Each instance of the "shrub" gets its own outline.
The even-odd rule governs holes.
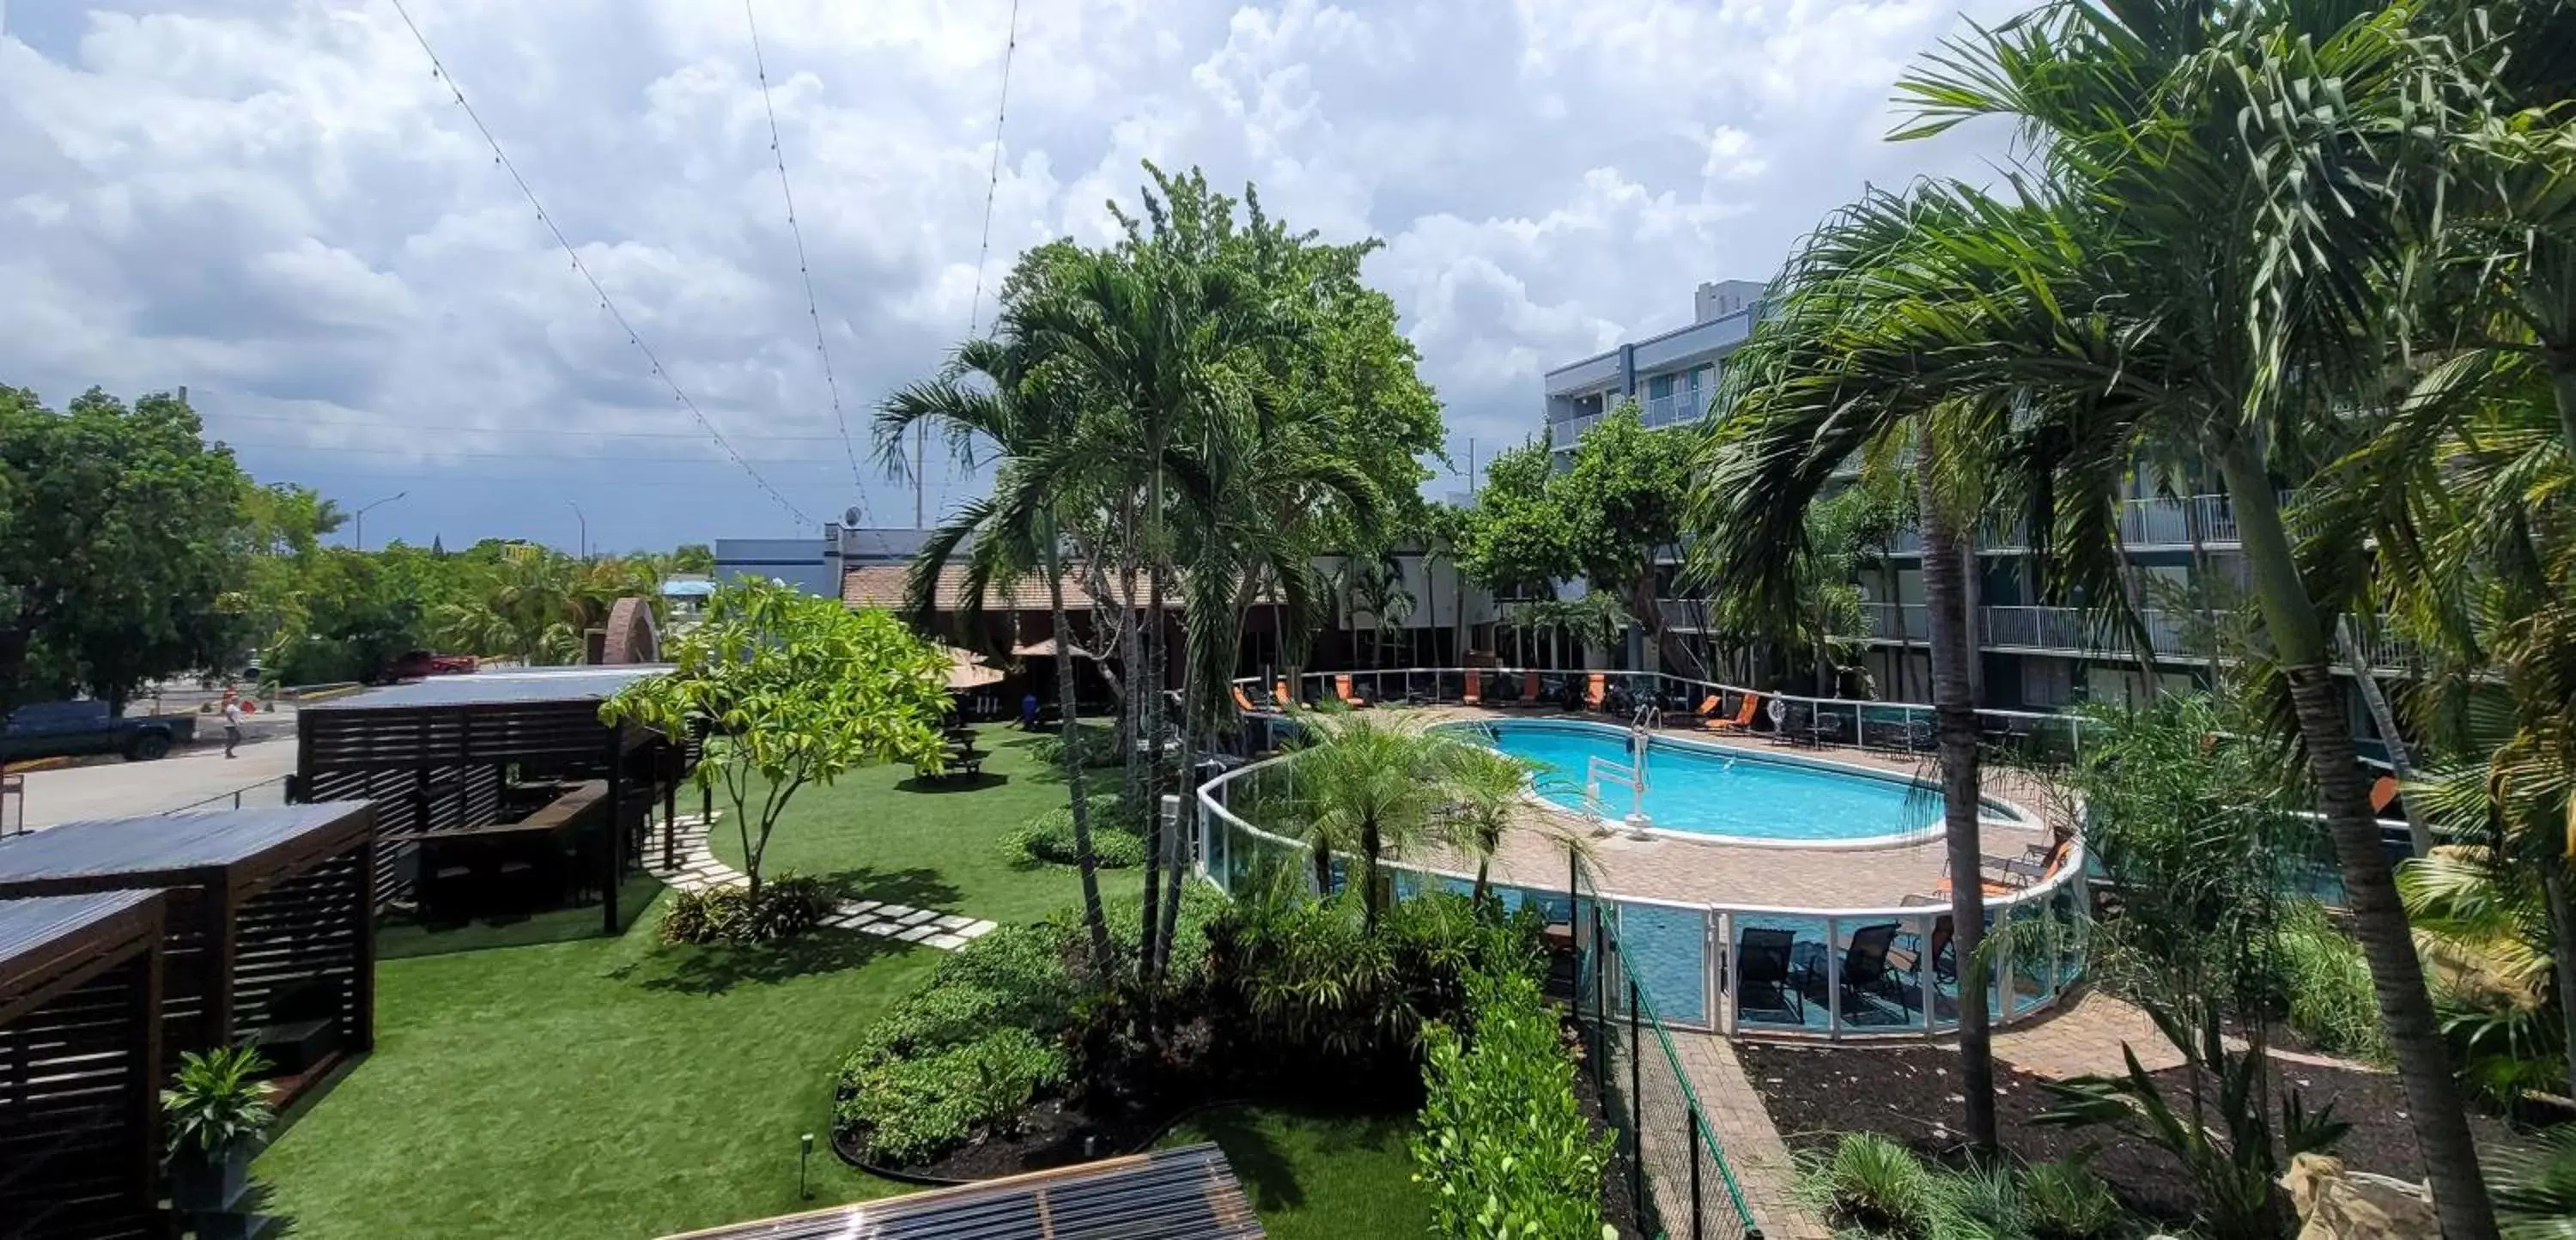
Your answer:
[[[893,1059],[861,1069],[844,1081],[847,1087],[836,1109],[837,1119],[857,1134],[863,1156],[874,1162],[899,1165],[929,1161],[986,1133],[1002,1129],[1045,1088],[1062,1080],[1066,1069],[1063,1053],[1024,1028],[995,1027],[972,1039],[920,1057]]]
[[[1482,916],[1465,896],[1435,894],[1390,905],[1378,935],[1366,934],[1356,893],[1320,900],[1276,890],[1244,897],[1228,908],[1213,929],[1219,982],[1241,1006],[1254,1036],[1275,1046],[1334,1057],[1409,1060],[1428,1022],[1457,1020],[1467,998],[1461,980],[1478,970],[1535,968],[1536,917],[1526,915],[1497,924]]]
[[[1115,727],[1102,724],[1078,724],[1075,729],[1074,750],[1080,764],[1087,768],[1100,768],[1120,765],[1121,759]],[[1036,740],[1032,747],[1033,754],[1047,766],[1061,769],[1065,763],[1065,743],[1059,730],[1049,729]]]
[[[1006,859],[1020,865],[1078,865],[1078,856],[1070,806],[1047,809],[1005,837],[1001,848]],[[1121,798],[1113,794],[1087,798],[1095,864],[1104,869],[1136,868],[1144,863],[1144,841],[1120,806]]]
[[[1446,1237],[1539,1236],[1580,1238],[1611,1235],[1602,1218],[1602,1175],[1615,1138],[1595,1133],[1579,1107],[1574,1088],[1575,1066],[1562,1045],[1558,1020],[1542,1001],[1536,971],[1497,961],[1468,978],[1468,1036],[1443,1023],[1429,1028],[1422,1131],[1413,1141],[1418,1180],[1432,1189],[1435,1234]]]
[[[2026,1170],[2022,1183],[2022,1206],[2033,1240],[2091,1240],[2111,1234],[2123,1219],[2121,1209],[2109,1186],[2079,1158],[2033,1165]]]
[[[1909,1149],[1875,1132],[1845,1133],[1822,1167],[1820,1177],[1829,1221],[1875,1235],[1910,1238],[1931,1236],[1935,1220],[1937,1188],[1933,1176]]]
[[[750,903],[747,887],[719,887],[696,892],[673,890],[660,927],[660,940],[670,944],[760,944],[777,942],[808,932],[835,909],[836,897],[819,879],[784,873],[763,883],[757,908]]]
[[[2286,1022],[2320,1052],[2386,1059],[2388,1052],[2368,968],[2359,946],[2338,928],[2315,901],[2298,901],[2286,907],[2275,932]]]

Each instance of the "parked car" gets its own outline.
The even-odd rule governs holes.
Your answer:
[[[136,761],[156,759],[193,738],[197,722],[195,715],[112,716],[107,702],[95,700],[32,704],[16,709],[0,727],[0,761],[111,753]]]

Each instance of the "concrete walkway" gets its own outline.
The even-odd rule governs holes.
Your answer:
[[[824,925],[952,951],[997,928],[993,921],[875,901],[851,900],[823,919]],[[682,815],[674,820],[677,865],[664,865],[665,850],[658,839],[647,845],[647,870],[677,891],[698,892],[745,884],[747,876],[716,858],[708,845],[708,821],[697,815]]]

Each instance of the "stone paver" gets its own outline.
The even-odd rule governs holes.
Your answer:
[[[868,900],[846,901],[820,921],[825,926],[921,943],[943,950],[954,950],[998,927],[992,921]],[[667,853],[658,840],[647,849],[647,869],[669,886],[684,892],[702,892],[743,882],[744,876],[715,857],[707,846],[707,826],[695,815],[683,815],[673,819],[673,864],[662,864]]]

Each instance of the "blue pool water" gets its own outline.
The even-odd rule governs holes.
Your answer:
[[[1841,771],[1659,739],[1648,746],[1645,809],[1654,828],[1756,839],[1834,841],[1893,836],[1923,831],[1940,821],[1944,806],[1939,792],[1898,779]],[[1596,724],[1529,721],[1502,721],[1471,726],[1493,747],[1541,766],[1536,789],[1550,802],[1585,813],[1585,783],[1590,757],[1624,764],[1629,758],[1627,730]],[[1601,810],[1612,819],[1625,816],[1631,799],[1625,786],[1604,784]]]

